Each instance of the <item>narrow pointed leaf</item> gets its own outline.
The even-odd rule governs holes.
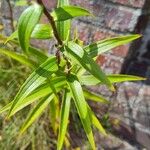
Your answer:
[[[27,79],[20,89],[14,100],[14,101],[9,113],[9,116],[11,116],[11,114],[12,114],[16,106],[19,105],[22,100],[23,99],[28,96],[31,92],[41,85],[47,78],[48,77],[49,77],[55,72],[58,70],[57,62],[56,57],[50,57],[49,59],[45,61],[41,66],[40,64],[40,67],[33,72]]]
[[[34,28],[39,21],[43,10],[43,7],[35,3],[36,4],[34,4],[26,9],[22,14],[20,17],[18,25],[18,36],[21,48],[22,48],[25,53],[28,53],[28,49],[31,35]]]
[[[10,109],[11,106],[13,102],[11,102],[9,103],[0,109],[0,114]]]
[[[128,81],[136,81],[145,80],[147,79],[142,77],[130,75],[118,74],[113,74],[111,75],[107,75],[107,76],[111,83],[116,83]],[[84,75],[86,76],[82,76],[79,78],[81,83],[85,85],[93,85],[102,84],[102,82],[101,82],[93,76],[91,75]]]
[[[84,91],[84,95],[86,99],[89,99],[93,101],[99,102],[105,104],[110,104],[110,101],[106,100],[105,98],[101,96],[91,92],[85,89],[82,91]]]
[[[57,150],[61,150],[65,139],[66,131],[67,133],[67,128],[68,124],[69,116],[70,107],[71,97],[70,93],[66,90],[64,94],[62,105],[60,114],[61,118],[60,119],[59,132],[58,137]]]
[[[34,29],[31,35],[31,38],[40,39],[49,39],[53,37],[53,33],[52,29],[49,24],[37,24]]]
[[[74,18],[74,17],[85,16],[90,16],[91,14],[89,11],[84,9],[80,7],[74,6],[62,6],[60,7],[55,9],[51,14],[54,18],[55,21],[63,21]]]
[[[1,49],[0,47],[0,53],[1,53],[8,56],[9,57],[10,57],[15,60],[19,62],[32,68],[38,67],[37,66],[37,64],[35,62],[28,58],[24,55],[11,51],[5,49]]]
[[[13,39],[18,39],[18,30],[14,31],[9,37],[8,36],[5,42],[5,44],[10,41],[15,40]]]
[[[108,39],[100,41],[97,42],[87,46],[83,49],[87,52],[88,52],[89,55],[94,58],[95,57],[98,55],[108,51],[109,50],[110,50],[118,46],[120,46],[124,44],[126,44],[132,41],[141,37],[141,35],[135,34],[136,35],[132,35],[117,37]]]
[[[73,42],[69,42],[67,47],[66,45],[66,48],[67,54],[65,54],[74,60],[80,65],[84,68],[95,77],[99,80],[105,84],[113,91],[114,91],[114,87],[113,86],[110,82],[106,76],[100,68],[100,66],[97,66],[99,65],[95,63],[93,59],[88,56],[88,55],[80,46]]]
[[[51,27],[49,26],[51,25],[45,24],[37,24],[33,30],[33,32],[31,34],[31,38],[36,39],[49,39],[53,37],[53,32]],[[10,41],[14,39],[18,39],[18,30],[17,30],[11,34],[7,39],[5,42],[5,44]]]
[[[63,41],[68,40],[66,39],[70,38],[70,33],[71,21],[69,20],[65,20],[67,21],[58,21],[57,24],[57,30],[60,37]],[[69,0],[58,0],[58,4],[57,7],[59,8],[60,7],[69,5]]]
[[[15,4],[17,6],[23,6],[28,5],[28,1],[24,0],[18,0],[20,1],[16,1]]]
[[[99,132],[106,136],[107,135],[105,130],[98,119],[95,115],[94,113],[88,105],[88,110],[90,115],[91,121],[92,119],[92,123],[99,131]]]
[[[42,51],[37,48],[30,46],[29,47],[29,54],[30,54],[38,59],[38,60],[40,64],[46,61],[48,57],[49,56]]]
[[[13,111],[11,115],[13,115],[17,112],[30,104],[43,97],[51,93],[52,93],[52,89],[50,88],[49,83],[44,83],[35,90],[33,92],[20,102],[20,104],[16,106],[14,111]],[[56,77],[53,79],[52,80],[51,84],[54,84],[57,92],[59,92],[61,89],[66,83],[66,78],[64,77]],[[0,114],[10,109],[13,103],[13,101],[11,102],[5,106],[0,109]]]
[[[95,149],[95,144],[93,135],[91,125],[90,117],[88,111],[87,104],[84,97],[82,88],[76,76],[72,75],[71,74],[68,78],[68,84],[73,98],[79,115],[83,126],[88,139],[90,143],[93,150]]]
[[[37,119],[42,113],[48,105],[50,102],[54,97],[54,96],[52,93],[49,97],[48,95],[47,97],[42,99],[31,112],[28,116],[20,131],[22,133]]]

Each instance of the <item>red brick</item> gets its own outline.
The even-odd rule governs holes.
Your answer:
[[[102,68],[105,72],[109,74],[116,73],[120,73],[122,66],[122,60],[118,59],[116,59],[117,57],[116,58],[110,55],[109,55],[105,54],[107,55],[102,55],[98,56],[97,61],[97,62]]]
[[[131,19],[134,14],[133,12],[126,10],[121,10],[117,8],[110,8],[106,14],[105,19],[105,23],[107,27],[117,30],[123,31],[128,30],[130,23],[132,19]]]
[[[98,57],[96,61],[98,64],[102,66],[103,65],[106,63],[107,57],[103,55],[102,55],[98,56]]]
[[[105,31],[99,31],[101,30],[97,31],[93,30],[92,35],[93,33],[93,38],[92,38],[94,42],[101,40],[103,40],[107,38],[109,38],[115,36],[115,34],[106,32],[107,31],[103,32]]]
[[[123,45],[118,47],[117,47],[113,49],[112,50],[112,54],[116,56],[122,57],[126,57],[128,53],[129,49],[129,45]]]

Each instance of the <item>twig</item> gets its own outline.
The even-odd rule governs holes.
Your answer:
[[[55,37],[58,43],[58,45],[63,45],[63,43],[59,36],[55,23],[53,18],[47,10],[45,6],[42,1],[43,0],[37,0],[38,4],[39,3],[42,7],[43,5],[44,13],[52,27],[54,34]]]
[[[13,13],[11,5],[10,0],[7,0],[8,5],[10,13],[10,18],[12,31],[16,30],[14,29],[13,20]]]

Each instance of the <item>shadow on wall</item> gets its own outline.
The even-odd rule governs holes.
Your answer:
[[[148,78],[150,78],[150,1],[148,0],[146,0],[145,4],[142,11],[142,15],[140,16],[134,31],[134,33],[137,33],[142,35],[142,39],[141,37],[139,40],[134,41],[130,48],[129,53],[123,65],[121,73],[124,73],[129,74],[142,76]],[[146,80],[148,81],[144,81],[144,83],[149,85],[150,83],[150,79]]]

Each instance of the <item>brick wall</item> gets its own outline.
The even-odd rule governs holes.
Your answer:
[[[149,15],[150,1],[148,0],[70,0],[73,5],[83,6],[92,12],[96,17],[84,17],[77,20],[73,21],[73,26],[78,28],[80,38],[87,44],[91,42],[101,40],[106,38],[120,35],[124,35],[132,33],[139,33],[144,34],[143,38],[136,42],[131,45],[130,44],[121,46],[116,48],[111,51],[99,56],[97,62],[102,68],[108,74],[121,72],[141,75],[149,77],[150,73],[148,75],[147,70],[150,70],[149,63],[140,62],[141,57],[143,61],[147,57],[143,57],[142,53],[145,53],[149,60],[149,53],[147,53],[149,49],[143,48],[143,44],[146,47],[149,40],[149,35],[150,19]],[[112,107],[110,111],[112,117],[116,117],[120,119],[121,123],[120,127],[115,129],[114,131],[117,136],[118,134],[120,138],[125,140],[135,147],[135,149],[141,149],[145,146],[148,150],[150,146],[150,116],[149,118],[150,110],[150,87],[144,82],[125,82],[127,83],[118,84],[116,94],[112,93],[103,87],[89,87],[90,89],[98,92],[111,99],[113,103]],[[2,21],[7,27],[10,20],[7,16],[7,9],[3,8],[3,17]],[[56,1],[43,0],[46,4],[47,8],[50,9],[56,5]],[[18,16],[19,8],[14,9],[14,16],[17,20]],[[42,47],[49,47],[51,43],[45,42]],[[93,106],[99,109],[101,109],[101,106]],[[7,2],[3,0],[3,4]]]

